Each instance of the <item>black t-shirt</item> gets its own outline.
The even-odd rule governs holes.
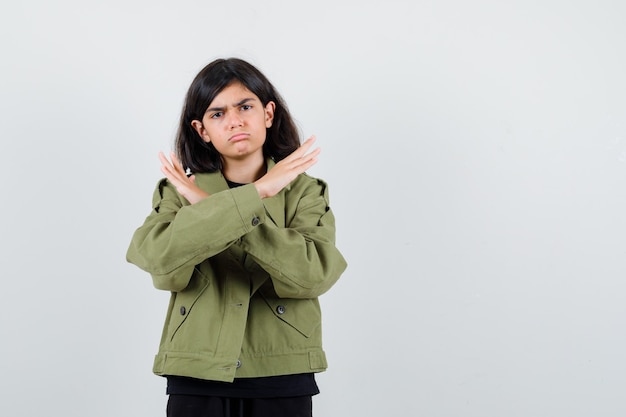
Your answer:
[[[176,376],[167,376],[167,394],[219,396],[233,398],[274,398],[316,395],[319,391],[313,373],[301,374],[252,378],[236,378],[233,383],[205,380]]]

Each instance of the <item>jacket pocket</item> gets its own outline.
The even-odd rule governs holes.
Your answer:
[[[267,305],[272,311],[275,317],[293,328],[306,337],[310,337],[321,324],[321,312],[318,299],[288,299],[268,297],[264,294],[262,294],[264,300]]]
[[[187,287],[183,291],[176,293],[170,313],[170,317],[168,329],[169,340],[172,340],[180,328],[187,319],[199,298],[210,285],[210,281],[206,275],[196,266],[191,279]]]

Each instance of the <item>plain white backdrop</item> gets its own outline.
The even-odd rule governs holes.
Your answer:
[[[7,416],[129,417],[165,415],[165,381],[150,372],[169,295],[153,289],[149,276],[124,260],[132,233],[149,213],[152,190],[160,176],[157,152],[170,150],[186,89],[197,72],[213,58],[235,56],[249,60],[265,73],[284,96],[305,137],[316,133],[323,155],[309,174],[328,180],[338,227],[337,240],[350,265],[338,284],[321,299],[329,370],[317,377],[322,393],[314,399],[315,416],[544,417],[622,416],[626,414],[626,72],[626,7],[623,1],[496,0],[328,1],[120,1],[29,0],[3,4],[0,13],[0,137],[2,141],[2,301],[0,355],[0,414]]]

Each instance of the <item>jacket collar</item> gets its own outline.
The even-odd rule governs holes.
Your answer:
[[[284,214],[285,196],[285,191],[291,188],[291,185],[289,185],[276,195],[262,200],[267,214],[277,226],[284,227],[285,218]],[[196,177],[195,181],[196,185],[211,195],[229,189],[227,182],[221,171],[219,171],[212,173],[204,173],[196,174]],[[268,171],[275,166],[275,162],[269,157],[266,161]]]

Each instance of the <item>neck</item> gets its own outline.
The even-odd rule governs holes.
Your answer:
[[[261,158],[255,161],[245,160],[241,161],[233,160],[223,161],[223,167],[222,172],[223,176],[232,182],[244,184],[249,184],[259,179],[268,171],[263,156]]]

